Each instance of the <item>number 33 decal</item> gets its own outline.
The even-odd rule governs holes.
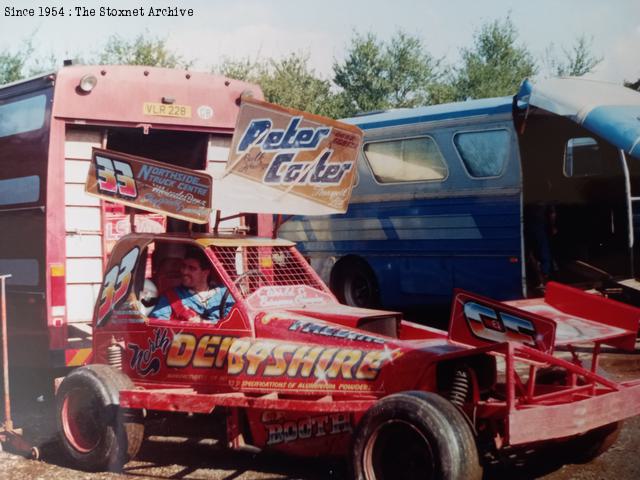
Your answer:
[[[101,297],[99,303],[97,319],[97,325],[101,326],[109,313],[115,308],[126,295],[129,289],[131,283],[132,273],[139,255],[140,251],[139,247],[135,247],[123,257],[120,263],[109,270],[104,279]]]
[[[119,194],[124,197],[137,198],[137,193],[136,186],[131,167],[128,163],[103,157],[96,156],[96,160],[98,187],[99,191],[115,194]]]

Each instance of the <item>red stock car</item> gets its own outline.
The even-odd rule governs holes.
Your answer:
[[[236,237],[133,234],[121,239],[112,253],[94,316],[93,354],[91,363],[68,374],[57,389],[57,419],[64,450],[78,467],[87,470],[117,469],[136,455],[142,441],[145,421],[175,412],[205,415],[213,433],[221,421],[224,440],[231,448],[247,445],[305,456],[349,456],[356,479],[411,478],[480,479],[486,458],[498,458],[504,449],[546,442],[566,442],[592,456],[604,451],[614,439],[621,420],[640,413],[640,381],[615,383],[596,373],[600,344],[633,350],[640,310],[558,284],[549,284],[544,299],[500,303],[465,292],[456,293],[448,332],[404,321],[398,313],[354,308],[340,304],[289,241]],[[217,282],[229,288],[225,303],[235,300],[228,314],[217,324],[150,319],[146,296],[152,281],[159,292],[181,280],[167,265],[191,246],[201,249],[211,261]],[[583,366],[575,353],[573,344],[594,342],[591,365]],[[574,354],[568,360],[552,356],[557,346]]]

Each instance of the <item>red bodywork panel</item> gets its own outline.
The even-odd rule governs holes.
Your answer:
[[[234,129],[239,107],[239,98],[243,92],[249,91],[257,98],[262,98],[262,93],[257,85],[204,73],[142,66],[106,66],[73,66],[62,69],[56,76],[56,94],[52,113],[56,118],[77,119],[94,122],[118,123],[118,119],[129,124],[181,127],[190,130],[207,130],[214,129],[230,131]],[[96,76],[97,82],[90,94],[84,94],[77,87],[85,75]],[[188,107],[190,111],[177,109],[175,115],[168,109],[174,107]],[[168,111],[160,111],[157,104],[164,104]],[[115,119],[113,111],[118,112]],[[121,95],[124,90],[128,95]]]
[[[589,342],[598,342],[631,351],[635,350],[635,345],[640,319],[639,309],[635,307],[560,284],[551,281],[547,286],[544,299],[531,299],[506,302],[511,306],[552,320],[557,324],[555,345],[564,345]]]
[[[135,287],[109,310],[99,303],[96,307],[98,322],[94,337],[94,360],[106,364],[108,346],[119,345],[123,353],[122,369],[136,383],[136,390],[121,390],[120,403],[124,408],[203,413],[224,407],[229,409],[228,426],[233,446],[242,444],[240,412],[244,413],[254,446],[303,455],[346,454],[359,419],[378,399],[397,392],[419,390],[448,394],[439,377],[449,364],[463,363],[473,369],[477,390],[462,408],[479,424],[498,425],[497,435],[510,446],[571,436],[640,413],[640,382],[616,383],[594,374],[600,342],[626,344],[640,312],[597,297],[583,298],[581,291],[558,285],[550,285],[546,299],[502,303],[461,291],[456,294],[449,333],[401,320],[399,313],[353,308],[339,304],[291,245],[240,240],[235,248],[232,240],[137,234],[126,237],[116,245],[107,272],[117,266],[125,273],[133,251],[142,251],[152,241],[162,238],[202,247],[236,302],[229,314],[216,324],[154,320],[135,312]],[[551,355],[555,346],[585,341],[596,341],[596,350],[591,369]],[[538,384],[535,372],[549,366],[565,369],[572,381],[562,386]],[[504,381],[496,382],[495,357],[504,359]],[[589,301],[596,315],[583,318],[577,304]],[[567,325],[583,334],[588,325],[590,335],[559,334]],[[606,310],[619,317],[604,324],[598,314]],[[516,365],[528,367],[528,378],[523,377]],[[117,296],[123,286],[102,297]],[[256,275],[254,266],[265,270]]]

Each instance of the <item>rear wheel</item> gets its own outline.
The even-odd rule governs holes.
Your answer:
[[[121,372],[106,365],[95,364],[74,370],[64,379],[57,393],[57,423],[62,449],[73,464],[83,470],[92,471],[108,470],[117,471],[127,462],[136,455],[141,445],[144,433],[144,427],[137,415],[124,412],[119,408],[119,390],[133,388],[133,382]]]
[[[398,479],[402,480],[425,479],[452,479],[478,480],[483,477],[473,433],[461,412],[447,400],[433,393],[417,392],[405,392],[384,398],[375,404],[364,416],[355,435],[352,462],[354,477],[358,480],[371,480]]]
[[[571,454],[570,460],[579,463],[587,463],[607,451],[616,441],[622,428],[623,422],[614,422],[591,430],[577,437],[572,438],[566,441],[568,448],[564,449]],[[540,370],[536,377],[537,383],[548,385],[567,385],[569,380],[567,371],[560,367],[548,367]],[[585,385],[585,380],[581,376],[577,380],[578,385]],[[598,374],[605,377],[608,376],[599,368]]]
[[[624,422],[615,422],[589,431],[582,435],[570,441],[570,450],[572,453],[572,460],[578,463],[587,463],[596,458],[608,450],[617,441]]]
[[[347,259],[338,265],[336,270],[333,275],[332,282],[333,289],[340,302],[351,306],[369,308],[378,306],[379,302],[379,290],[377,281],[374,273],[366,262],[356,259]]]

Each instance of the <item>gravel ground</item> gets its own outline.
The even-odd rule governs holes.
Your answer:
[[[0,451],[0,477],[15,480],[47,480],[146,479],[191,479],[214,480],[279,479],[299,479],[306,480],[333,479],[340,480],[348,478],[344,463],[322,459],[307,460],[273,455],[229,451],[219,448],[213,440],[194,441],[184,438],[151,436],[145,443],[137,459],[126,465],[123,474],[102,473],[92,474],[66,468],[54,450],[45,453],[45,461],[36,461]],[[548,480],[640,479],[640,416],[626,422],[616,443],[604,454],[587,464],[564,464],[557,450],[535,454],[522,464],[492,470],[486,473],[485,479],[532,479],[536,478]],[[602,367],[616,380],[640,377],[640,352],[636,355],[622,355],[614,353],[605,353],[602,358]]]

